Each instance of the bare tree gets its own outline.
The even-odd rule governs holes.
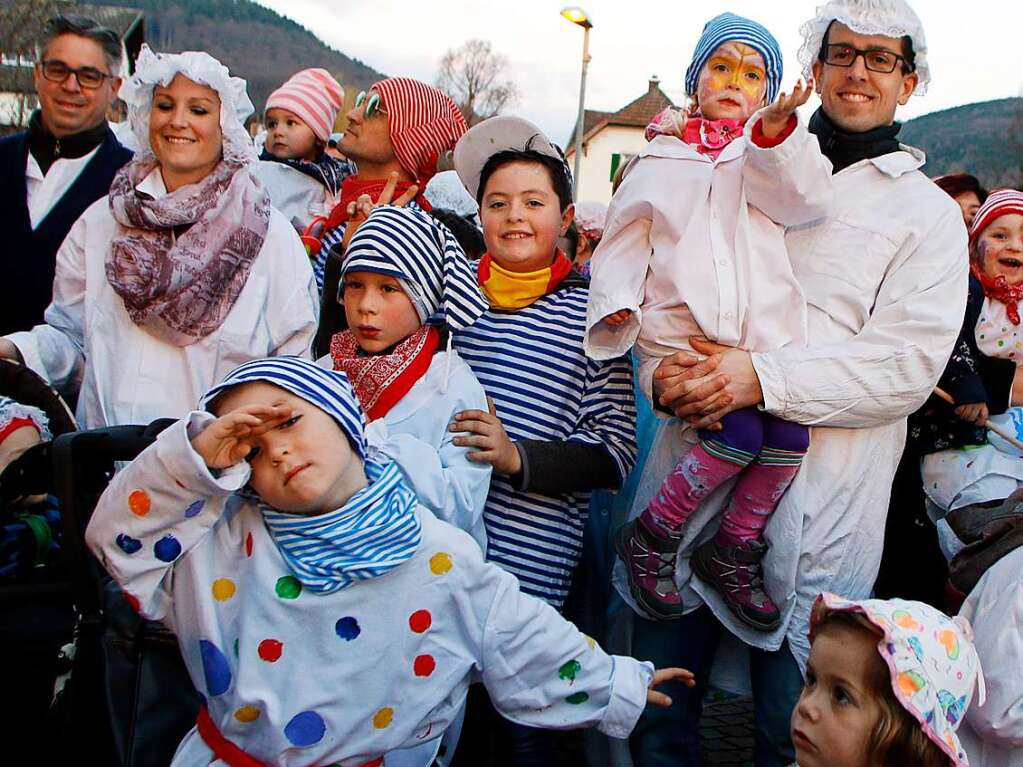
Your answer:
[[[42,37],[47,19],[71,6],[69,0],[6,0],[0,7],[0,84],[0,91],[6,92],[7,96],[0,105],[0,122],[16,128],[26,124],[29,116],[36,104],[32,65],[36,61],[37,47]]]
[[[437,86],[453,98],[470,126],[497,114],[513,103],[517,95],[515,85],[510,81],[501,79],[508,62],[504,56],[493,51],[490,41],[473,39],[456,49],[451,49],[441,58]]]

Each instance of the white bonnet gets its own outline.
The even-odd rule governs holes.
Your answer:
[[[801,25],[800,32],[804,41],[798,53],[798,58],[803,67],[804,77],[810,78],[813,64],[817,59],[827,30],[832,22],[838,21],[860,35],[880,35],[893,38],[909,37],[912,43],[919,83],[915,91],[917,95],[925,95],[930,78],[926,39],[921,20],[905,0],[831,0],[826,4],[818,7],[815,17]]]
[[[137,60],[135,73],[120,87],[119,96],[126,104],[129,122],[140,147],[139,157],[152,155],[149,139],[149,124],[154,90],[157,85],[167,86],[179,72],[192,81],[208,86],[217,92],[221,102],[220,123],[223,134],[223,151],[225,160],[241,163],[254,161],[257,156],[252,141],[244,127],[244,121],[255,109],[247,94],[245,80],[231,75],[226,67],[207,53],[190,51],[176,54],[155,53],[144,43]]]

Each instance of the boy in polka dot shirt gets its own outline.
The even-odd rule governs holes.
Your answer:
[[[473,538],[421,508],[395,465],[366,460],[362,413],[345,376],[297,358],[275,358],[245,363],[205,396],[202,407],[162,433],[155,443],[115,477],[100,501],[86,533],[87,542],[142,615],[163,621],[177,634],[183,657],[204,702],[196,726],[183,740],[171,765],[384,765],[384,754],[439,738],[460,709],[470,681],[482,680],[502,714],[524,724],[549,728],[595,726],[612,737],[627,737],[647,702],[667,706],[670,700],[650,688],[671,678],[693,683],[690,673],[680,669],[653,670],[650,664],[607,654],[544,603],[520,593],[515,577],[485,562]]]

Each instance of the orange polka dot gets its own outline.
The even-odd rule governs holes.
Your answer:
[[[439,552],[429,559],[429,565],[432,573],[436,575],[441,575],[451,570],[453,566],[451,554],[444,552]]]
[[[236,584],[230,579],[226,578],[222,578],[214,581],[212,585],[212,594],[215,600],[220,601],[225,601],[233,597],[236,592]]]
[[[393,709],[389,707],[383,707],[374,714],[372,722],[375,728],[379,729],[383,729],[389,726],[393,720]]]
[[[250,723],[256,720],[260,717],[261,713],[260,709],[250,705],[246,705],[237,709],[234,713],[234,718],[238,721],[244,723]]]
[[[140,517],[148,514],[151,509],[151,502],[147,492],[140,490],[135,490],[129,494],[128,501],[129,508],[131,512]]]

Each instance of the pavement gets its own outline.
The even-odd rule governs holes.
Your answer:
[[[753,706],[752,699],[736,696],[725,692],[712,690],[705,701],[700,726],[702,753],[702,764],[706,767],[744,767],[752,764],[754,739]]]

